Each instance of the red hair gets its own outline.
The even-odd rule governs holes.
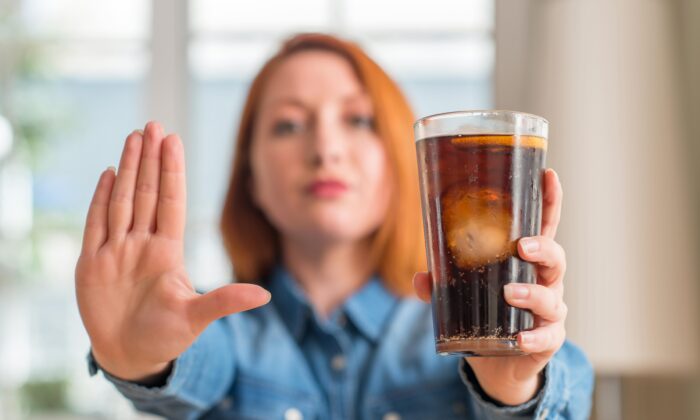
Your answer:
[[[253,130],[262,93],[269,78],[282,61],[294,53],[309,50],[321,50],[335,53],[349,61],[371,99],[374,108],[375,128],[378,136],[384,144],[392,174],[392,195],[386,218],[371,239],[371,256],[377,272],[390,290],[399,295],[413,295],[412,279],[414,272],[426,270],[425,252],[416,159],[412,128],[414,117],[407,101],[396,84],[365,52],[352,42],[322,34],[301,34],[288,39],[274,56],[267,61],[253,81],[246,99],[238,130],[232,171],[220,223],[224,245],[233,265],[234,275],[239,282],[259,283],[281,259],[280,233],[270,224],[262,211],[255,204],[250,193],[251,177],[250,152]]]

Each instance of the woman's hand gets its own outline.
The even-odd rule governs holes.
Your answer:
[[[549,168],[543,175],[543,207],[541,236],[520,239],[518,246],[519,255],[525,260],[535,263],[537,268],[537,284],[510,284],[505,286],[505,299],[512,306],[531,310],[535,316],[535,329],[517,334],[518,345],[528,356],[504,357],[480,357],[466,358],[477,378],[481,387],[488,395],[504,404],[511,405],[518,405],[526,402],[535,396],[541,385],[541,372],[553,355],[563,345],[565,338],[564,322],[567,314],[567,307],[563,300],[563,279],[566,268],[566,262],[564,250],[554,239],[560,218],[562,201],[562,189],[556,173]],[[429,273],[417,273],[414,277],[414,286],[419,297],[429,303],[432,287]]]
[[[164,371],[172,361],[188,348],[209,323],[229,314],[254,308],[269,302],[270,294],[261,287],[248,284],[232,284],[203,295],[196,294],[184,268],[183,247],[186,202],[184,153],[182,144],[177,135],[164,136],[160,124],[152,122],[145,127],[145,132],[135,131],[127,137],[118,170],[109,169],[101,174],[87,216],[81,254],[76,267],[76,292],[81,317],[90,338],[94,357],[103,368],[113,375],[126,380],[143,380]]]

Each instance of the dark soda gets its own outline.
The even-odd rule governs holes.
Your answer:
[[[515,282],[536,283],[534,266],[518,257],[516,245],[518,238],[539,235],[541,219],[541,179],[545,161],[547,141],[543,137],[508,135],[456,135],[426,138],[416,142],[421,182],[421,190],[427,245],[430,271],[433,277],[433,317],[437,352],[485,356],[518,353],[516,337],[518,332],[533,328],[533,316],[530,311],[511,307],[504,300],[504,285]]]

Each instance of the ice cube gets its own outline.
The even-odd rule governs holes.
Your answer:
[[[472,269],[503,260],[515,252],[515,241],[509,240],[512,221],[510,199],[509,195],[487,188],[476,188],[458,184],[449,188],[442,197],[442,215],[447,244],[454,261],[462,269]]]

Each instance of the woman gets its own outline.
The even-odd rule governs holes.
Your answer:
[[[430,279],[424,271],[424,250],[411,130],[412,114],[395,83],[355,45],[326,35],[301,35],[290,39],[260,72],[251,86],[239,130],[232,176],[220,227],[238,282],[201,295],[193,291],[184,266],[185,181],[183,147],[177,135],[165,135],[157,123],[148,123],[144,131],[134,131],[126,140],[118,171],[108,170],[101,175],[87,217],[83,248],[76,270],[76,287],[81,315],[93,345],[90,358],[93,375],[99,368],[138,409],[173,418],[503,418],[524,416],[582,418],[589,415],[592,371],[581,351],[564,341],[565,305],[561,299],[565,260],[563,250],[553,239],[559,219],[561,191],[556,175],[549,169],[544,176],[543,236],[520,240],[520,257],[538,264],[538,285],[506,287],[507,300],[514,306],[531,309],[537,316],[537,329],[519,335],[519,343],[529,357],[469,358],[435,356],[430,313]],[[416,300],[409,279],[417,272],[414,281]]]

